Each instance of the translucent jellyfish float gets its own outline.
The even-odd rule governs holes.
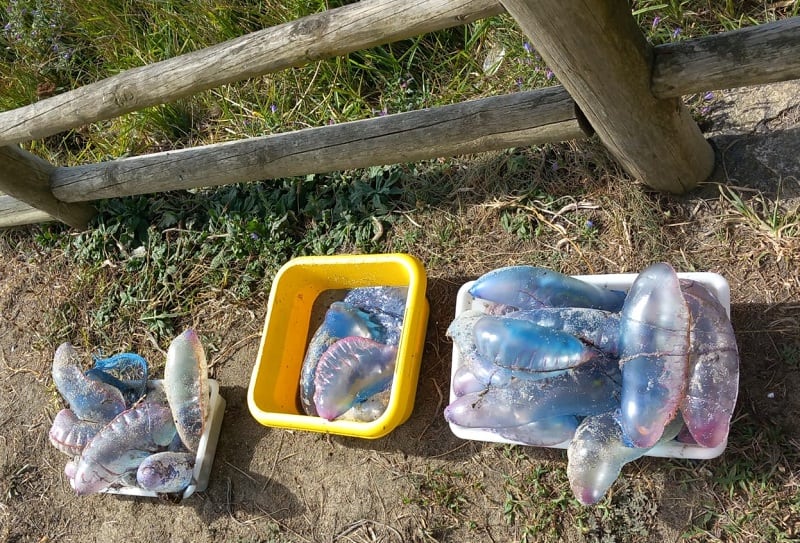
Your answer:
[[[306,350],[300,377],[299,392],[300,404],[307,415],[318,416],[328,420],[349,420],[364,422],[376,420],[383,414],[389,401],[407,295],[407,288],[378,286],[349,289],[342,300],[332,302],[326,309],[322,323],[315,331]]]
[[[638,275],[629,292],[621,312],[620,327],[620,362],[623,380],[620,419],[622,430],[636,447],[652,447],[660,438],[666,425],[675,417],[686,390],[690,333],[690,317],[688,307],[681,291],[678,277],[669,264],[659,263],[650,266]]]
[[[209,417],[209,388],[205,355],[197,333],[190,329],[174,339],[168,350],[164,381],[148,382],[147,362],[135,353],[124,353],[105,359],[96,358],[94,367],[84,371],[81,367],[81,357],[72,345],[65,343],[58,347],[54,357],[52,375],[57,388],[69,406],[56,414],[49,433],[51,444],[71,458],[64,469],[70,484],[78,495],[129,488],[156,493],[151,495],[179,493],[196,483],[194,476],[199,444],[205,433]]]
[[[618,477],[625,464],[646,455],[707,458],[722,454],[737,398],[739,362],[735,336],[727,311],[710,288],[689,277],[700,277],[715,284],[727,303],[727,283],[716,283],[705,274],[678,274],[668,263],[655,263],[634,276],[608,276],[623,288],[605,288],[601,279],[588,282],[533,266],[514,266],[491,271],[465,287],[469,302],[461,307],[447,332],[454,346],[451,400],[443,415],[460,437],[567,449],[569,483],[577,499],[586,505],[599,502]],[[706,457],[699,451],[708,449],[714,454]]]

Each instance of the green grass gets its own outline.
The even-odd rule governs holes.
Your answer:
[[[139,196],[101,202],[99,215],[90,229],[72,236],[65,236],[63,227],[54,225],[43,227],[39,234],[40,242],[63,250],[92,277],[102,278],[96,285],[90,322],[82,323],[92,330],[100,331],[127,321],[143,323],[157,338],[167,338],[175,333],[174,322],[184,320],[192,313],[202,292],[224,291],[235,301],[269,290],[269,280],[281,264],[293,256],[307,254],[326,254],[348,250],[370,252],[376,250],[380,238],[396,219],[397,213],[413,204],[400,189],[406,173],[396,168],[375,167],[359,172],[349,172],[324,177],[310,176],[271,183],[232,185],[218,189],[164,194],[158,199]],[[64,326],[70,321],[78,325],[73,312],[62,308]],[[125,281],[131,275],[137,277],[135,282]]]

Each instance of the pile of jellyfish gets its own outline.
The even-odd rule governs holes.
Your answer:
[[[375,286],[354,288],[348,291],[342,300],[333,302],[327,309],[321,324],[314,333],[306,350],[300,376],[299,393],[301,406],[307,415],[321,417],[329,420],[374,421],[384,413],[389,401],[408,289],[404,287]]]
[[[623,465],[642,456],[658,444],[673,440],[701,447],[725,446],[738,391],[739,356],[733,329],[725,308],[706,287],[695,281],[680,279],[670,265],[656,262],[637,275],[628,292],[610,290],[546,269],[530,266],[515,266],[494,270],[478,278],[470,288],[471,296],[486,303],[486,310],[468,310],[458,315],[448,329],[458,356],[452,386],[456,398],[445,408],[445,419],[460,427],[490,431],[505,440],[535,446],[553,446],[568,443],[568,478],[575,497],[583,504],[598,503],[620,474]]]
[[[70,343],[63,343],[56,349],[51,373],[56,387],[69,406],[56,415],[49,433],[51,444],[71,458],[64,469],[70,484],[79,496],[124,487],[134,487],[151,492],[168,494],[181,492],[193,483],[193,472],[199,444],[207,422],[210,401],[205,354],[197,333],[190,329],[172,340],[168,350],[163,382],[148,381],[147,361],[131,352],[104,359],[97,359],[93,368],[83,372],[80,354]]]

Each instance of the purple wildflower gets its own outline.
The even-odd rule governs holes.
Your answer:
[[[655,30],[660,23],[661,21],[661,17],[659,16],[655,16],[652,22],[652,29]]]
[[[713,92],[710,91],[706,93],[703,98],[705,101],[709,101],[713,99],[714,97],[714,96]]]
[[[278,108],[277,107],[275,104],[271,104],[270,109],[270,111],[274,114],[276,113]]]
[[[527,52],[525,53],[531,54],[533,50],[533,49],[530,43],[528,42],[524,42],[523,45],[523,49]]]
[[[548,81],[554,78],[554,73],[551,69],[547,68],[545,75],[545,76]]]
[[[672,34],[672,38],[675,39],[681,34],[682,30],[680,27],[676,27],[673,31]]]

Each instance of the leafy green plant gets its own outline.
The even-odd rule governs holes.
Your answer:
[[[536,541],[538,536],[553,537],[563,535],[562,528],[564,518],[574,509],[580,505],[572,496],[569,488],[566,484],[566,474],[563,469],[555,470],[543,464],[532,464],[519,474],[505,477],[503,511],[506,523],[522,527],[523,541]]]
[[[165,194],[155,198],[139,196],[105,201],[99,205],[100,213],[91,229],[70,238],[67,249],[80,265],[118,277],[98,284],[97,303],[92,311],[93,327],[101,329],[108,326],[122,315],[139,320],[159,338],[174,333],[173,322],[191,313],[194,301],[204,291],[224,290],[241,299],[268,290],[271,277],[280,265],[294,256],[305,254],[326,254],[351,250],[368,252],[377,248],[380,236],[394,221],[393,213],[404,206],[403,173],[399,168],[386,167],[331,175],[279,180],[274,182],[233,185],[218,189]],[[136,277],[135,281],[125,281],[124,277]]]

